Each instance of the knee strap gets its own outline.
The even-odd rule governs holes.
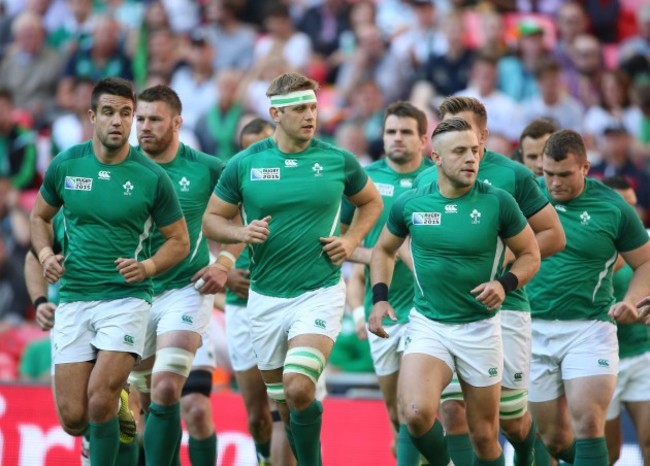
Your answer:
[[[509,390],[501,393],[500,404],[499,417],[506,420],[513,419],[517,419],[523,416],[527,412],[528,391],[524,389],[519,390]]]
[[[309,347],[297,347],[289,349],[287,353],[284,366],[284,373],[296,373],[301,374],[308,377],[315,385],[324,369],[326,360],[323,354],[317,349]]]
[[[181,393],[181,397],[187,395],[194,393],[202,394],[207,397],[210,397],[212,390],[212,375],[210,372],[203,370],[192,370],[189,375],[184,385]]]
[[[140,371],[132,371],[129,375],[128,379],[128,383],[137,389],[141,393],[151,393],[150,383],[152,370],[150,369]]]
[[[171,347],[159,349],[156,353],[155,361],[152,372],[170,372],[178,374],[186,378],[190,372],[194,358],[194,354],[181,348]]]
[[[279,383],[265,383],[267,390],[267,394],[269,398],[277,403],[281,403],[286,404],[286,399],[284,391],[283,383],[279,382]]]

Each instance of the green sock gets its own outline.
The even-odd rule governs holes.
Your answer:
[[[293,454],[297,460],[297,456],[295,443],[294,439],[293,434],[290,428],[288,428],[285,424],[285,431],[288,443]]]
[[[170,466],[181,466],[180,451],[181,444],[182,440],[182,427],[176,443],[176,447],[173,454],[172,459]]]
[[[409,431],[409,435],[414,444],[427,460],[431,466],[448,466],[450,459],[447,443],[445,440],[444,432],[442,426],[438,420],[436,419],[430,430],[420,437],[414,437]]]
[[[104,423],[98,424],[90,422],[90,458],[92,466],[115,466],[119,448],[119,422],[117,416]]]
[[[255,442],[255,446],[258,458],[258,459],[262,459],[269,460],[271,455],[271,441],[270,440],[261,443]]]
[[[196,439],[190,436],[189,441],[189,453],[190,461],[192,466],[213,466],[216,464],[217,456],[217,440],[216,433],[213,433],[212,435],[203,440]]]
[[[576,466],[608,466],[609,462],[607,445],[604,437],[598,437],[600,438],[580,439],[575,440],[575,460],[573,464]]]
[[[409,435],[407,426],[403,424],[399,426],[397,441],[397,466],[420,466],[420,453]]]
[[[471,465],[474,457],[472,445],[468,434],[462,434],[458,435],[448,435],[446,436],[448,447],[449,455],[455,466],[467,465]]]
[[[170,466],[176,454],[179,435],[181,434],[180,403],[169,406],[160,405],[154,402],[151,402],[145,428],[144,439],[145,452],[147,464],[158,466]]]
[[[529,432],[523,441],[519,441],[506,437],[513,447],[515,451],[514,456],[514,466],[530,466],[535,464],[535,443],[537,436],[537,430],[535,422],[533,421]]]
[[[482,460],[475,456],[473,465],[476,466],[505,466],[505,459],[502,451],[502,454],[497,458],[493,460]]]
[[[139,447],[139,443],[137,433],[134,442],[127,444],[120,442],[116,464],[118,466],[136,466],[138,463]]]
[[[575,460],[576,452],[576,440],[565,450],[555,455],[556,458],[570,464],[574,464]]]
[[[550,466],[551,462],[551,456],[541,438],[538,436],[535,441],[535,466]]]
[[[319,400],[314,400],[308,407],[302,410],[290,410],[290,418],[291,430],[294,440],[298,463],[301,466],[320,466],[320,436],[322,420],[322,405]]]

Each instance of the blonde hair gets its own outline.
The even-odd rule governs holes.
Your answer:
[[[295,72],[289,72],[276,77],[270,84],[267,90],[266,95],[269,97],[280,95],[284,95],[291,92],[305,90],[310,90],[317,91],[320,85],[315,81]]]

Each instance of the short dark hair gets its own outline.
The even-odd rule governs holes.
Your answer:
[[[575,131],[568,129],[563,129],[552,134],[545,144],[543,155],[550,158],[555,161],[563,161],[571,154],[575,155],[579,161],[583,161],[587,159],[586,147],[580,134]]]
[[[477,117],[479,125],[484,128],[487,124],[487,112],[485,106],[476,98],[465,96],[451,96],[446,98],[445,98],[439,107],[440,116],[443,118],[448,114],[452,115],[456,115],[462,112],[468,111],[472,113]]]
[[[434,130],[431,137],[432,141],[439,136],[446,133],[453,132],[472,131],[472,127],[466,120],[459,118],[450,118],[452,119],[445,120],[439,123]]]
[[[535,78],[538,79],[542,78],[545,74],[550,73],[559,73],[561,69],[560,63],[556,60],[552,58],[546,58],[541,61],[534,69]]]
[[[157,85],[148,88],[139,94],[138,99],[145,102],[154,102],[161,101],[167,104],[170,109],[178,115],[182,114],[182,103],[177,93],[173,89],[168,86],[162,85]]]
[[[604,184],[613,189],[619,190],[623,190],[632,189],[632,186],[626,177],[619,175],[616,175],[603,178],[602,181]]]
[[[133,85],[130,81],[117,77],[111,77],[100,80],[94,87],[91,98],[91,109],[96,112],[97,106],[101,96],[107,94],[122,97],[131,100],[135,108],[136,101],[136,97]]]
[[[384,126],[388,117],[392,115],[402,118],[412,118],[417,121],[418,135],[422,136],[426,135],[428,125],[426,116],[424,112],[409,102],[401,101],[396,101],[388,106],[386,109],[383,122]]]
[[[241,130],[239,137],[240,141],[240,146],[243,137],[247,135],[256,135],[261,133],[268,128],[274,129],[274,125],[268,121],[264,119],[260,118],[255,118],[245,125]]]
[[[278,1],[273,1],[268,4],[264,10],[264,18],[274,17],[285,18],[290,18],[290,11],[288,6]]]
[[[476,54],[474,61],[474,63],[480,63],[478,62],[486,63],[495,67],[498,65],[499,59],[499,55],[493,52],[484,50]]]
[[[3,88],[1,89],[0,90],[0,100],[5,100],[11,103],[15,102],[14,101],[12,92],[7,89]]]
[[[535,119],[526,126],[521,134],[519,142],[521,143],[527,136],[533,139],[538,139],[548,134],[551,134],[555,132],[559,129],[556,123],[552,120],[544,118]]]

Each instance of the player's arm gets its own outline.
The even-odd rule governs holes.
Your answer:
[[[323,251],[327,253],[329,257],[334,264],[339,265],[349,258],[374,225],[381,214],[383,207],[383,201],[373,182],[368,178],[364,187],[357,193],[348,197],[349,201],[356,206],[357,211],[354,216],[350,225],[345,234],[340,237],[333,236],[321,238],[323,245]]]
[[[542,259],[560,252],[566,247],[566,239],[565,234],[558,216],[553,206],[549,203],[539,211],[531,216],[527,220],[533,231],[540,250],[540,254]]]
[[[246,225],[239,224],[233,220],[239,213],[239,206],[225,201],[214,194],[212,194],[203,217],[203,221],[202,226],[204,235],[208,238],[221,243],[247,243],[258,244],[264,242],[270,232],[269,228],[269,224],[271,217],[267,216],[260,220],[255,220]]]
[[[367,339],[367,331],[365,325],[365,311],[364,307],[365,289],[365,267],[360,264],[355,264],[349,277],[347,283],[347,300],[349,308],[352,310],[352,315],[355,325],[356,332],[359,339]]]
[[[59,280],[64,272],[63,264],[63,255],[54,253],[53,248],[53,233],[52,220],[59,209],[47,203],[40,192],[39,193],[30,216],[31,241],[33,250],[36,252],[38,260],[43,268],[43,273],[48,282],[53,283]]]
[[[373,249],[370,266],[373,298],[373,306],[368,323],[368,329],[373,333],[381,337],[386,338],[389,336],[383,328],[382,323],[383,318],[387,316],[396,321],[397,319],[393,308],[388,302],[388,288],[392,280],[397,253],[405,238],[394,235],[389,231],[386,225]]]
[[[36,322],[42,330],[49,330],[53,327],[56,305],[48,300],[48,286],[43,274],[43,269],[34,253],[31,250],[26,253],[24,268],[24,272],[26,287],[31,300],[34,305],[36,312],[35,318]]]
[[[650,242],[646,242],[645,244],[633,250],[621,253],[624,259],[634,271],[628,290],[622,301],[617,303],[609,309],[609,316],[622,323],[628,323],[636,321],[639,317],[637,305],[644,298],[650,294]]]
[[[539,270],[541,260],[539,248],[533,232],[529,225],[526,225],[518,234],[508,238],[504,238],[504,243],[513,253],[515,258],[511,266],[510,270],[500,277],[489,282],[483,283],[472,290],[471,292],[477,295],[476,299],[486,305],[489,310],[497,310],[502,303],[507,292],[520,288],[526,284]]]

